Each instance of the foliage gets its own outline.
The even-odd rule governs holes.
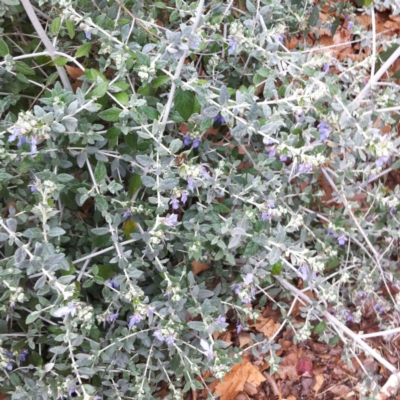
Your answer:
[[[327,52],[309,51],[305,39],[295,51],[289,51],[282,40],[317,29],[319,8],[298,1],[194,2],[162,2],[39,0],[33,3],[51,41],[57,44],[55,59],[45,50],[19,0],[1,0],[0,78],[2,111],[0,190],[2,201],[1,240],[0,361],[0,386],[15,399],[79,398],[83,399],[120,398],[150,399],[165,380],[170,391],[166,398],[181,399],[185,391],[207,388],[206,370],[219,380],[242,359],[242,350],[221,340],[217,334],[230,326],[240,332],[256,321],[261,307],[281,295],[278,305],[282,313],[282,323],[292,326],[299,342],[316,333],[326,343],[337,343],[337,333],[321,319],[317,306],[303,306],[304,326],[292,325],[290,306],[284,299],[290,297],[278,279],[305,283],[341,321],[360,321],[366,301],[374,303],[377,318],[398,308],[395,298],[376,294],[379,288],[398,282],[397,254],[399,189],[389,190],[381,180],[398,155],[397,119],[381,109],[394,106],[399,100],[397,86],[377,86],[362,104],[356,101],[366,82],[366,62],[337,61]],[[275,371],[279,360],[273,339],[252,335],[252,354],[265,357]],[[72,91],[60,84],[56,67],[65,68],[75,80]],[[192,270],[192,261],[205,263],[210,267],[197,275]],[[357,27],[356,33],[368,48],[373,40]],[[342,13],[353,13],[351,4],[340,4]],[[391,127],[385,135],[380,131],[384,125]],[[392,323],[382,319],[383,329]],[[329,73],[332,65],[339,73]],[[260,307],[252,308],[255,299]]]

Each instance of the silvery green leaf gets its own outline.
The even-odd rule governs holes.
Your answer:
[[[96,235],[104,235],[110,232],[109,228],[105,227],[100,227],[102,228],[95,228],[91,229],[91,232],[95,234]]]
[[[198,293],[198,299],[201,300],[205,299],[206,298],[214,296],[214,292],[210,290],[204,289],[200,289]]]
[[[187,324],[190,329],[193,329],[200,332],[204,332],[206,330],[206,326],[203,322],[195,321],[191,321]]]
[[[79,167],[80,168],[81,168],[85,165],[86,161],[87,158],[85,153],[83,152],[81,152],[77,157],[77,163]]]
[[[179,179],[175,178],[168,178],[160,181],[159,190],[161,191],[165,191],[170,190],[174,188],[178,185],[179,181]]]
[[[226,105],[230,97],[230,94],[228,89],[224,84],[220,89],[219,100],[219,104],[223,106]]]
[[[157,47],[157,45],[152,43],[149,43],[144,46],[143,45],[142,53],[145,54],[149,53],[150,52],[155,48]]]
[[[240,245],[241,241],[241,236],[232,236],[230,240],[228,245],[228,249],[231,249],[236,247]]]
[[[68,114],[72,116],[74,113],[75,115],[75,113],[78,108],[79,104],[77,100],[74,100],[74,101],[70,103],[67,109],[68,110]]]
[[[8,233],[2,232],[0,232],[0,242],[5,242],[8,238]]]
[[[254,102],[251,106],[247,114],[247,118],[249,121],[253,121],[257,119],[259,115],[259,110],[258,106],[256,102]]]
[[[50,228],[52,229],[48,232],[48,236],[52,237],[56,237],[64,235],[66,232],[65,230],[59,227],[53,227],[55,228]]]
[[[214,118],[219,112],[219,108],[216,106],[211,106],[206,108],[205,108],[202,113],[202,115],[208,118]]]
[[[182,148],[183,144],[182,140],[178,139],[174,139],[170,144],[169,148],[172,153],[174,154],[180,150]]]
[[[84,107],[86,110],[92,113],[96,112],[100,110],[101,110],[102,107],[103,106],[97,103],[89,103],[84,106]]]
[[[7,233],[1,232],[0,233],[0,242],[3,242],[7,240],[9,236]]]
[[[139,135],[138,136],[144,139],[150,139],[151,137],[152,136],[147,133],[143,131],[137,131],[135,132]]]
[[[56,133],[61,133],[65,132],[66,129],[65,126],[57,122],[53,122],[51,126],[52,131]]]
[[[143,175],[141,178],[143,185],[147,187],[154,187],[155,183],[156,185],[156,180],[152,177],[147,175]]]
[[[246,231],[242,228],[240,227],[237,227],[233,228],[233,233],[236,235],[246,235]]]
[[[47,279],[46,275],[42,275],[36,282],[34,286],[34,290],[38,290],[42,288],[43,288],[46,283]]]
[[[268,256],[268,260],[271,265],[272,265],[278,262],[280,259],[282,253],[280,249],[279,248],[274,246]]]
[[[44,371],[46,372],[50,372],[53,368],[55,364],[56,363],[47,363],[43,368]]]
[[[136,158],[137,162],[141,165],[145,167],[149,167],[153,166],[154,162],[154,160],[148,156],[144,155],[137,155]]]
[[[76,129],[78,124],[78,120],[77,119],[73,117],[68,116],[64,118],[63,118],[62,122],[68,131],[71,133],[75,132]]]
[[[42,237],[42,231],[38,228],[30,228],[26,230],[22,233],[22,236],[29,238],[31,238],[38,239]]]
[[[246,125],[240,122],[231,130],[231,135],[236,138],[243,138],[246,134],[247,133],[247,129]]]
[[[15,232],[17,231],[17,220],[13,218],[10,218],[6,220],[6,224],[10,231]]]

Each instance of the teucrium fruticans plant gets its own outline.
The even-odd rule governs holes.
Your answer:
[[[384,109],[399,102],[398,86],[375,86],[362,105],[356,100],[368,75],[367,63],[338,62],[327,51],[323,54],[301,47],[291,52],[284,46],[284,38],[314,28],[315,9],[295,1],[247,1],[239,10],[230,2],[98,2],[53,0],[34,3],[38,17],[48,21],[46,33],[56,46],[55,61],[33,36],[18,0],[0,1],[2,28],[0,73],[2,122],[0,188],[3,209],[0,222],[2,295],[0,303],[0,386],[13,393],[12,399],[62,399],[75,394],[82,399],[121,398],[150,399],[166,381],[170,398],[181,399],[188,390],[206,388],[205,371],[221,379],[243,352],[216,338],[227,326],[242,332],[260,314],[250,306],[256,298],[261,306],[273,300],[282,311],[282,328],[293,327],[296,341],[304,341],[314,332],[329,344],[338,341],[335,330],[321,321],[320,307],[303,307],[304,326],[292,321],[288,292],[275,277],[287,281],[302,279],[341,322],[360,321],[366,301],[374,301],[377,318],[387,311],[398,313],[398,299],[376,295],[380,285],[397,284],[398,188],[388,191],[381,179],[397,158],[398,150],[394,118]],[[273,340],[252,334],[252,354],[267,358],[274,372],[279,361]],[[61,68],[68,64],[83,72],[73,93],[55,82],[54,63]],[[191,262],[209,263],[209,269],[194,277]],[[12,22],[19,26],[24,44],[10,34]],[[358,40],[371,41],[360,27],[352,27]],[[351,199],[362,194],[366,209]],[[332,194],[331,205],[325,202],[326,189]],[[390,133],[381,134],[383,125],[390,126]],[[392,328],[382,320],[382,329]]]

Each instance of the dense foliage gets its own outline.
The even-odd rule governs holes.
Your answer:
[[[398,155],[397,120],[386,110],[399,102],[398,85],[373,86],[366,96],[360,94],[367,84],[371,61],[338,61],[329,53],[309,49],[305,39],[291,52],[284,44],[292,37],[304,37],[322,24],[317,15],[323,4],[286,0],[187,2],[38,0],[31,3],[57,53],[51,55],[32,24],[25,0],[0,0],[1,31],[0,48],[0,71],[2,126],[0,137],[1,256],[0,265],[0,388],[15,399],[57,399],[76,397],[83,399],[153,399],[163,380],[168,384],[169,398],[181,399],[188,390],[206,388],[205,372],[221,379],[243,352],[217,338],[224,329],[246,330],[265,303],[273,301],[281,309],[282,323],[292,327],[299,342],[316,333],[326,343],[338,343],[338,333],[320,317],[321,305],[343,322],[360,321],[366,302],[373,302],[378,320],[386,312],[398,313],[398,298],[380,296],[378,289],[398,282],[397,257],[399,189],[389,190],[382,181]],[[281,282],[301,282],[319,296],[320,304],[304,305],[304,325],[292,324],[289,294]],[[364,49],[377,40],[353,23],[354,5],[342,2],[334,5],[347,19],[331,17],[322,28],[351,30]],[[277,344],[262,335],[252,335],[252,352],[269,360],[272,371],[278,367]],[[73,90],[61,83],[57,69],[69,73]],[[382,330],[392,325],[382,318]],[[358,12],[372,12],[369,4]],[[200,274],[191,266],[204,268]]]

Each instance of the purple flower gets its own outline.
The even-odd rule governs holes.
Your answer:
[[[65,317],[69,315],[74,316],[76,312],[76,306],[74,303],[70,302],[67,306],[64,306],[54,311],[53,315],[58,318]]]
[[[189,192],[185,190],[181,192],[181,200],[183,204],[185,204],[188,198],[188,196]]]
[[[199,147],[201,141],[200,138],[196,138],[195,140],[194,138],[193,144],[193,148],[195,148]]]
[[[36,188],[35,184],[30,184],[32,185],[29,185],[31,193],[37,192],[37,186]]]
[[[362,299],[363,299],[367,297],[367,293],[364,291],[358,291],[357,294],[358,297]]]
[[[10,371],[14,368],[13,367],[12,362],[11,361],[7,364],[6,369]]]
[[[178,215],[176,214],[171,214],[164,220],[164,224],[170,227],[172,227],[176,224],[178,219]]]
[[[188,187],[191,192],[195,191],[194,190],[194,179],[192,177],[188,177],[187,181],[188,183]]]
[[[329,63],[325,64],[323,70],[324,68],[324,73],[327,74],[328,74],[330,70],[330,66],[332,66],[332,63],[331,62],[327,62]]]
[[[170,347],[174,344],[175,340],[175,335],[169,335],[165,340],[168,346],[169,347]]]
[[[252,273],[247,273],[245,277],[244,276],[243,281],[246,285],[250,285],[253,282],[254,276]]]
[[[346,241],[347,243],[348,238],[344,235],[341,235],[337,237],[338,244],[341,246],[345,245]]]
[[[247,297],[245,297],[241,299],[242,303],[246,304],[250,304],[251,302],[251,298]]]
[[[379,314],[380,313],[384,313],[386,311],[384,306],[378,303],[377,302],[374,306],[374,310]]]
[[[85,31],[85,35],[86,39],[91,40],[91,30],[85,30],[84,33]]]
[[[207,357],[210,362],[214,357],[214,353],[212,349],[212,345],[209,345],[209,343],[203,339],[201,339],[200,342],[200,344],[204,351],[204,353]]]
[[[9,136],[8,141],[8,142],[12,142],[18,138],[21,134],[21,129],[17,127],[14,127],[12,134]]]
[[[354,25],[354,22],[352,21],[348,21],[347,25],[347,29],[350,30],[351,30]]]
[[[237,295],[238,295],[242,288],[242,285],[238,284],[234,284],[236,285],[233,285],[234,289],[234,293]]]
[[[377,168],[380,168],[390,160],[390,156],[382,156],[377,159],[375,163]]]
[[[328,228],[327,231],[327,233],[331,235],[336,238],[339,236],[334,230]]]
[[[154,307],[150,306],[149,306],[146,313],[147,317],[151,317],[149,316],[153,315],[154,309]]]
[[[269,210],[264,210],[263,212],[262,210],[262,214],[261,216],[263,221],[271,220],[271,216],[269,212]]]
[[[9,307],[13,310],[15,309],[15,303],[16,302],[12,301],[9,303]]]
[[[275,157],[276,153],[276,151],[275,147],[271,147],[269,151],[268,155],[270,158]]]
[[[281,34],[277,34],[275,37],[279,42],[283,43],[285,37],[284,33],[279,33]]]
[[[226,122],[224,118],[220,115],[218,115],[214,117],[213,120],[214,123],[218,123],[222,125],[226,124]]]
[[[20,361],[24,362],[25,360],[26,362],[26,357],[29,353],[30,352],[26,349],[25,349],[20,353],[19,358],[20,356]]]
[[[124,212],[123,217],[124,218],[129,218],[131,216],[131,212],[132,211],[128,210]]]
[[[133,166],[131,169],[131,173],[135,173],[135,169]]]
[[[224,323],[226,322],[226,318],[225,317],[220,315],[216,320],[217,323]]]
[[[110,315],[106,318],[107,322],[111,323],[110,324],[112,323],[118,318],[119,314],[118,312]]]
[[[298,268],[298,274],[302,279],[304,281],[308,279],[309,275],[309,268],[308,266],[304,264]]]
[[[174,196],[173,196],[170,201],[170,203],[173,209],[175,210],[179,208],[179,203],[178,199]]]
[[[235,38],[231,36],[228,42],[228,55],[232,55],[234,52],[236,48],[237,44],[237,42]]]
[[[129,317],[129,325],[128,323],[129,328],[132,328],[140,322],[143,320],[141,319],[143,319],[141,315],[137,313],[135,313],[135,314]]]
[[[68,395],[71,396],[74,392],[75,394],[76,388],[76,387],[75,386],[71,387],[68,391]]]
[[[19,148],[24,144],[28,142],[27,138],[23,136],[19,136],[17,146]]]
[[[326,140],[329,136],[331,132],[331,130],[329,126],[328,126],[326,122],[322,121],[323,122],[320,122],[318,126],[318,130],[320,133],[320,140],[322,141]]]
[[[38,152],[37,147],[37,140],[36,138],[32,137],[30,141],[30,147],[31,145],[30,154],[32,155],[36,154]]]
[[[120,287],[120,284],[115,281],[115,278],[113,278],[105,282],[109,285],[109,286],[114,288],[117,289]]]
[[[200,167],[200,171],[205,179],[211,179],[211,177],[206,169],[202,164]]]
[[[288,158],[288,156],[286,155],[281,155],[280,158],[281,163],[282,162],[286,162]]]
[[[300,164],[299,166],[298,173],[301,174],[312,172],[312,165],[310,164],[304,163],[306,164]]]
[[[239,334],[243,331],[243,327],[239,322],[236,327],[236,331],[238,335]]]
[[[275,208],[275,204],[273,200],[268,200],[267,202],[267,206],[270,208],[274,209]]]
[[[191,142],[192,142],[191,138],[189,134],[186,134],[183,139],[184,145],[186,146],[190,146]]]
[[[156,330],[153,334],[154,337],[161,342],[165,341],[164,340],[164,338],[162,334],[159,330]]]

